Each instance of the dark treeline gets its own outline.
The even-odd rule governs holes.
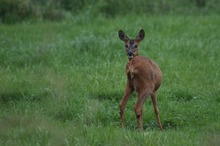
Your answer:
[[[177,14],[199,14],[220,13],[220,4],[219,0],[140,0],[136,1],[132,0],[0,0],[0,22],[5,23],[13,23],[30,20],[48,20],[57,21],[62,20],[69,16],[74,16],[80,14],[88,14],[94,17],[98,15],[102,15],[105,17],[114,17],[118,15],[126,15],[130,13],[145,14],[147,15],[172,13]]]

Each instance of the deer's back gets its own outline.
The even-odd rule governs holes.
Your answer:
[[[130,82],[131,86],[137,91],[146,87],[152,90],[152,92],[156,91],[159,87],[161,83],[162,78],[162,74],[160,69],[155,62],[146,57],[141,56],[137,56],[128,62],[128,63],[126,67],[126,71],[128,79]]]

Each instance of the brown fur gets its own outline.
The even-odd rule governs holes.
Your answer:
[[[120,103],[120,116],[121,114],[122,127],[124,127],[124,110],[127,102],[131,94],[135,91],[138,93],[138,99],[134,107],[138,123],[139,128],[143,130],[142,117],[142,107],[145,101],[148,96],[151,96],[154,108],[154,109],[160,129],[162,130],[162,124],[161,124],[157,105],[156,94],[157,89],[160,87],[161,82],[162,78],[162,74],[160,69],[155,62],[154,62],[148,58],[144,57],[138,55],[138,50],[137,46],[144,37],[144,31],[142,30],[140,31],[133,44],[135,46],[129,46],[129,42],[130,40],[123,31],[119,30],[119,38],[125,42],[126,46],[126,52],[128,53],[129,61],[126,66],[127,82],[127,83],[124,95]]]

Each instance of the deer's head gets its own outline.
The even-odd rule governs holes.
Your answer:
[[[140,42],[144,39],[145,33],[143,29],[141,29],[138,34],[136,38],[135,39],[131,39],[121,30],[119,30],[118,35],[121,40],[125,42],[125,47],[128,58],[130,60],[134,57],[138,55],[138,46]]]

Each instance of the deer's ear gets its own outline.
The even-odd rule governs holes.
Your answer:
[[[137,38],[136,36],[136,40],[140,42],[141,41],[144,39],[145,35],[145,33],[143,29],[142,28],[139,32]]]
[[[121,30],[119,30],[118,35],[121,40],[126,42],[126,41],[130,40],[129,39],[125,33]]]

